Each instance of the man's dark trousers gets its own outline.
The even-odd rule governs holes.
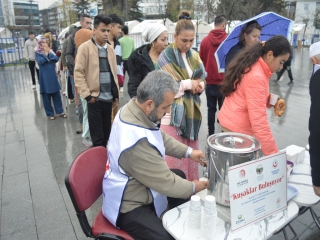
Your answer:
[[[211,84],[207,84],[206,88],[205,90],[207,99],[208,115],[207,120],[208,118],[208,126],[209,136],[215,133],[215,117],[217,110],[217,103],[220,110],[221,109],[223,102],[223,96],[220,91],[220,87],[219,85]]]
[[[128,60],[123,60],[123,64],[124,70],[123,71],[124,73],[124,77],[126,73],[127,71],[130,76],[130,74],[128,66]]]
[[[93,144],[94,148],[96,146],[101,146],[106,147],[107,141],[108,141],[111,129],[111,120],[112,106],[112,102],[97,101],[94,103],[89,103],[88,101],[88,116],[89,128],[91,137]]]
[[[119,227],[125,231],[135,239],[144,240],[156,239],[159,240],[170,240],[174,239],[164,228],[162,224],[162,220],[157,217],[153,204],[144,205],[133,210],[127,213],[120,213],[117,223]],[[190,200],[191,199],[181,199],[177,198],[167,197],[168,201],[168,209],[171,209],[180,205]],[[178,169],[169,169],[173,172],[183,178],[186,179],[184,172]]]
[[[32,80],[33,85],[36,85],[35,76],[35,69],[37,73],[38,82],[39,80],[39,71],[36,67],[35,61],[29,60],[29,62],[28,63],[31,74]]]

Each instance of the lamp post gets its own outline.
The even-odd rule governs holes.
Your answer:
[[[33,4],[34,0],[28,0],[29,3],[30,1],[30,8],[31,8],[30,12],[31,10],[30,15],[30,25],[32,32],[33,30],[33,19],[32,6],[32,2]]]
[[[126,11],[125,20],[126,24],[128,22],[128,18],[127,13],[128,15],[127,6],[127,1],[129,0],[125,0],[125,13]]]
[[[166,25],[166,14],[167,6],[165,3],[164,8],[164,19],[163,17],[164,21],[163,19],[164,25],[165,27]]]

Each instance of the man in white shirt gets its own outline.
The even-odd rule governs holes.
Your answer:
[[[29,32],[29,38],[25,43],[24,52],[24,56],[28,61],[29,68],[31,73],[32,81],[32,89],[34,89],[36,88],[35,77],[35,71],[37,72],[38,82],[39,80],[39,71],[36,67],[35,60],[35,50],[34,50],[37,45],[37,40],[36,40],[33,32]]]

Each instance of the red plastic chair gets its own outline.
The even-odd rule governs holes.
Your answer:
[[[94,147],[83,152],[74,160],[65,179],[65,184],[72,201],[74,207],[82,229],[86,236],[97,239],[134,240],[131,236],[124,231],[116,228],[104,217],[101,209],[95,218],[91,227],[88,221],[85,211],[99,198],[102,193],[102,183],[104,175],[107,158],[107,150],[103,147]]]

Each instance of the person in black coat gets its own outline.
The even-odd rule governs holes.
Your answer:
[[[226,56],[225,65],[226,68],[232,60],[233,60],[240,50],[242,50],[244,47],[253,45],[254,43],[259,42],[260,34],[262,30],[262,28],[258,23],[258,22],[254,20],[249,22],[243,27],[239,36],[239,42],[231,48]]]
[[[136,96],[137,89],[140,84],[147,74],[155,69],[158,61],[158,57],[163,50],[168,46],[168,33],[166,27],[162,24],[152,24],[143,31],[142,35],[145,41],[150,43],[141,46],[134,51],[133,51],[128,59],[129,76],[128,87],[128,93],[131,98]]]
[[[290,80],[289,84],[292,83],[293,83],[293,78],[291,70],[291,63],[293,55],[292,49],[291,48],[290,56],[288,60],[283,64],[283,68],[278,72],[277,73],[277,81],[281,81],[281,77],[285,70],[289,71],[288,72],[288,75]]]
[[[313,74],[310,81],[310,86],[309,91],[310,89],[311,102],[309,124],[309,129],[310,133],[309,140],[309,146],[310,160],[312,181],[315,194],[320,196],[320,150],[319,146],[320,142],[320,85],[320,42],[316,42],[310,46],[310,52],[309,56],[313,64],[314,64],[313,69]]]

